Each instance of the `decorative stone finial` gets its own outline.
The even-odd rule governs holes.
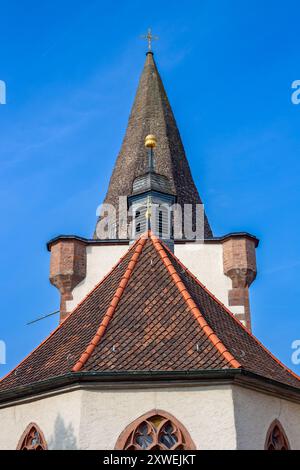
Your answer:
[[[151,135],[147,135],[145,139],[145,147],[148,148],[152,148],[152,149],[156,147],[157,141],[155,135],[149,134]]]

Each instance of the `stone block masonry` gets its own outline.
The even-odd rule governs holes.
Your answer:
[[[68,240],[59,240],[55,243],[51,245],[50,274],[50,282],[60,290],[60,322],[63,321],[68,314],[67,307],[67,301],[73,299],[72,292],[75,286],[79,284],[86,276],[86,246],[84,242],[79,240],[72,239]]]
[[[239,314],[238,319],[244,323],[247,328],[251,331],[251,321],[250,312],[249,293],[248,289],[256,277],[257,270],[256,267],[256,256],[255,251],[256,245],[256,241],[246,236],[237,237],[235,236],[224,240],[223,245],[223,258],[224,274],[228,276],[232,281],[232,288],[228,294],[228,302],[229,306],[244,306],[244,314]]]

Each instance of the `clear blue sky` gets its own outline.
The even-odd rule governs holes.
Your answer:
[[[215,235],[244,230],[255,234],[261,241],[257,254],[258,276],[251,289],[253,332],[282,360],[300,374],[300,366],[291,365],[291,341],[300,338],[299,304],[300,236],[299,210],[300,202],[299,176],[300,170],[300,107],[291,104],[291,83],[300,77],[299,43],[300,1],[243,0],[131,1],[32,1],[0,0],[0,79],[7,83],[7,104],[0,106],[0,136],[1,292],[0,338],[7,343],[7,366],[0,366],[0,376],[8,371],[37,345],[58,324],[56,316],[26,327],[26,321],[58,308],[58,292],[48,282],[49,260],[45,242],[59,234],[75,234],[90,237],[94,228],[96,206],[102,201],[121,141],[144,60],[146,45],[138,38],[151,26],[160,39],[155,45],[155,56],[179,125],[191,167]]]

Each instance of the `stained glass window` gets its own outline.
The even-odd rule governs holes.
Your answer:
[[[37,425],[33,424],[30,424],[24,433],[22,437],[18,446],[18,450],[46,450],[47,446],[43,435]]]
[[[150,414],[145,415],[130,425],[120,437],[117,444],[116,448],[128,450],[174,450],[193,449],[194,446],[185,429],[174,419],[165,413]]]
[[[289,450],[289,446],[287,438],[281,425],[278,421],[275,421],[271,426],[267,435],[266,448],[266,450]]]

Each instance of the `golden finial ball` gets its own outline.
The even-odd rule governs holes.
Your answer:
[[[145,139],[145,147],[148,148],[155,148],[157,143],[157,140],[155,136],[150,134],[151,135],[147,135]]]

